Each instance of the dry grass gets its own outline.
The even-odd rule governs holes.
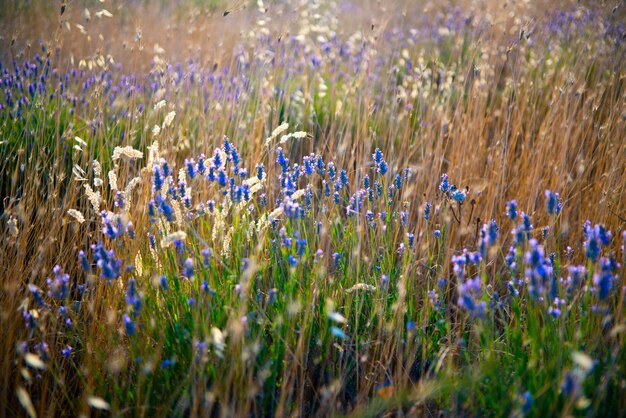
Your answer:
[[[113,85],[121,85],[123,74],[133,75],[142,83],[154,82],[164,90],[165,109],[152,112],[159,89],[148,89],[110,100],[103,82],[82,92],[77,83],[70,92],[91,102],[68,116],[69,99],[41,99],[28,109],[26,125],[5,117],[0,124],[1,272],[0,414],[11,416],[24,413],[15,389],[26,386],[39,416],[89,414],[88,395],[104,396],[118,415],[303,415],[379,411],[425,415],[441,410],[449,414],[481,414],[494,405],[505,405],[494,414],[517,414],[515,393],[508,404],[490,391],[475,410],[462,386],[483,382],[463,365],[477,361],[486,376],[503,366],[480,352],[501,350],[497,340],[486,344],[479,337],[483,331],[511,338],[503,329],[537,340],[531,325],[520,327],[512,306],[475,333],[471,320],[457,306],[450,259],[462,249],[477,250],[480,225],[494,218],[500,226],[500,241],[481,274],[492,288],[506,293],[504,260],[514,223],[506,220],[506,202],[516,198],[519,210],[531,215],[536,239],[545,225],[552,229],[544,245],[562,256],[568,243],[575,253],[573,263],[584,263],[582,226],[588,218],[614,232],[610,250],[623,259],[622,237],[626,216],[626,79],[623,39],[612,43],[589,28],[568,36],[546,37],[544,4],[473,2],[460,6],[476,20],[438,38],[421,34],[412,41],[393,32],[456,16],[452,7],[399,2],[363,2],[351,5],[268,2],[265,13],[252,6],[224,17],[222,5],[162,7],[93,2],[87,22],[83,4],[70,3],[63,15],[38,3],[24,10],[14,1],[3,11],[0,63],[9,68],[12,60],[32,59],[43,38],[61,74],[83,65],[87,72],[110,71]],[[186,318],[185,299],[158,302],[161,293],[151,289],[150,276],[160,272],[181,276],[175,252],[165,252],[159,262],[149,261],[147,201],[151,198],[151,171],[144,170],[153,130],[170,110],[177,112],[173,124],[156,136],[162,156],[178,171],[187,157],[210,156],[226,134],[239,150],[251,176],[258,161],[267,167],[269,212],[282,191],[272,185],[280,170],[264,140],[284,121],[311,136],[282,145],[293,163],[314,152],[348,171],[351,194],[361,186],[375,148],[381,148],[394,175],[409,166],[412,175],[389,210],[395,216],[407,207],[417,246],[405,259],[394,255],[407,230],[394,221],[370,234],[365,221],[348,221],[342,208],[314,206],[309,219],[323,221],[323,234],[315,239],[313,223],[286,224],[289,234],[300,227],[327,259],[335,250],[348,255],[343,276],[318,263],[289,273],[269,244],[276,237],[269,232],[250,243],[233,231],[234,248],[207,277],[222,284],[223,302],[206,321],[192,311],[187,343],[200,341],[214,325],[230,331],[225,361],[205,369],[179,358],[182,370],[143,375],[133,356],[145,351],[160,363],[179,341],[166,332],[170,316]],[[145,153],[142,161],[121,160],[115,169],[120,186],[137,175],[142,179],[128,213],[139,236],[118,248],[129,265],[142,253],[145,274],[127,273],[140,280],[148,301],[143,315],[156,321],[143,340],[127,338],[123,333],[124,288],[83,274],[76,254],[102,239],[101,221],[72,172],[75,164],[83,168],[92,185],[94,159],[102,163],[103,208],[113,210],[114,198],[106,173],[115,167],[110,157],[115,146],[131,145]],[[34,305],[27,283],[44,288],[53,266],[59,264],[75,284],[89,282],[91,292],[72,315],[78,323],[69,331],[53,312],[42,309],[36,331],[25,330],[21,311]],[[603,345],[619,361],[625,337],[609,338],[600,331],[600,319],[576,319],[561,323],[544,340],[564,338],[564,344],[545,351],[580,350],[604,359]],[[280,277],[305,282],[309,287],[280,289],[286,299],[280,313],[256,306],[252,292],[240,302],[231,289],[247,271],[238,267],[244,257],[255,261],[264,294]],[[531,365],[514,379],[505,380],[516,390],[533,385],[538,413],[555,412],[548,404],[558,401],[559,413],[582,412],[558,395],[560,375],[533,382]],[[442,315],[448,325],[436,343],[425,342],[434,335],[436,312],[425,297],[440,276],[451,279],[441,298],[449,303]],[[368,280],[380,288],[378,266],[388,266],[398,294],[368,298],[344,290]],[[18,343],[33,340],[48,342],[51,351],[46,372],[25,366]],[[334,341],[324,326],[331,299],[349,321],[352,341]],[[436,192],[443,173],[470,193],[462,208],[445,202]],[[618,271],[609,323],[623,326],[623,265]],[[264,318],[258,334],[238,336],[236,323],[251,311]],[[556,217],[545,212],[544,189],[559,191],[564,211]],[[622,406],[610,387],[591,400],[595,413],[606,412],[601,405]],[[190,72],[220,75],[225,90],[189,82]],[[197,234],[217,249],[227,234],[211,237],[215,219],[196,225]],[[334,33],[351,50],[343,60],[334,46],[326,55],[318,35],[331,42]],[[625,11],[603,6],[596,10],[603,22],[619,22]],[[80,342],[81,351],[75,360],[63,359],[58,351],[70,341]],[[263,364],[254,365],[254,359],[267,361],[276,385],[258,383]],[[375,395],[386,378],[397,391],[390,401]],[[407,319],[425,330],[413,344],[406,337]],[[541,362],[540,348],[524,340],[528,362]],[[624,379],[623,364],[614,377],[602,359],[604,383]],[[545,370],[564,370],[569,361],[554,356]],[[87,219],[81,225],[66,214],[77,208]],[[76,135],[89,142],[81,151],[71,151]],[[433,202],[431,222],[423,221],[424,202]],[[182,82],[166,65],[182,62]],[[198,255],[203,241],[191,238],[190,252]],[[17,219],[18,236],[9,233],[9,218]],[[446,233],[439,245],[431,236],[435,228]],[[266,27],[271,43],[254,40]],[[245,216],[228,218],[244,230]],[[460,338],[469,338],[467,355],[458,345]],[[114,17],[95,17],[104,5]],[[210,189],[198,192],[204,201],[216,194]],[[528,303],[527,316],[544,312]],[[290,317],[288,307],[297,302],[301,309]],[[311,66],[311,55],[322,57],[319,67]],[[416,360],[421,370],[420,380],[412,375]],[[251,358],[250,364],[231,363],[245,356]],[[279,335],[283,352],[273,352]],[[431,372],[435,362],[447,373]],[[301,45],[290,39],[301,34]],[[236,100],[227,90],[238,89]]]

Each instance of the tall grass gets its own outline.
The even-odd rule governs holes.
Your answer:
[[[412,3],[305,1],[294,3],[234,4],[70,3],[63,10],[40,4],[9,4],[4,12],[0,138],[1,295],[0,410],[3,415],[71,416],[107,413],[115,416],[426,415],[619,415],[624,408],[624,249],[626,145],[624,10],[562,3],[562,12],[550,12],[535,4],[435,6]],[[28,19],[38,27],[17,26]]]

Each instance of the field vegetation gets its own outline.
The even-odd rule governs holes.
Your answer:
[[[465,1],[442,2],[346,0],[248,1],[32,1],[5,1],[0,12],[0,406],[0,416],[517,416],[620,416],[626,411],[626,61],[626,5],[622,2]]]

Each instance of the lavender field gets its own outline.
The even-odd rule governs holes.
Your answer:
[[[5,0],[0,13],[0,417],[288,417],[626,416],[626,4],[622,1],[460,0],[454,1],[288,0]]]

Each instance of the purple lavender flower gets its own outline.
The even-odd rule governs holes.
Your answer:
[[[101,271],[100,277],[112,280],[119,278],[121,274],[122,260],[116,257],[114,250],[105,250],[103,242],[100,242],[96,245],[92,245],[92,249],[94,253],[94,258],[96,265]]]
[[[377,170],[379,174],[384,175],[388,172],[388,167],[387,163],[383,160],[379,165],[378,163]]]
[[[192,179],[195,177],[196,173],[195,160],[192,158],[188,159],[184,159],[186,160],[184,161],[187,171],[187,175]]]
[[[506,207],[507,205],[507,215],[511,221],[516,219],[518,215],[517,210],[517,204],[516,200],[512,200],[508,202],[507,201]]]
[[[78,257],[82,268],[85,272],[89,273],[91,269],[91,266],[83,250],[79,250]]]
[[[438,188],[443,193],[445,193],[449,191],[450,187],[448,176],[445,172],[441,177],[441,181]]]
[[[167,291],[168,289],[167,277],[166,275],[162,275],[159,279],[159,283],[158,281],[160,287],[163,291]]]
[[[333,162],[329,162],[327,168],[327,170],[330,180],[334,181],[336,175],[336,171],[335,166]]]
[[[124,313],[123,318],[123,323],[125,328],[126,334],[126,335],[131,336],[135,334],[136,332],[136,326],[129,315]]]
[[[68,345],[62,349],[61,352],[62,356],[66,358],[69,358],[72,354],[74,350],[70,345]]]
[[[188,257],[185,261],[184,265],[183,274],[186,278],[191,279],[194,275],[194,264],[193,259],[189,258]]]
[[[413,248],[414,244],[414,240],[415,236],[413,233],[407,233],[407,237],[408,243],[409,248]]]
[[[464,204],[467,195],[467,191],[463,189],[458,189],[454,188],[453,190],[451,187],[450,191],[450,195],[452,198],[454,200],[460,204]]]
[[[593,279],[594,286],[596,287],[599,299],[603,300],[607,298],[613,286],[614,278],[614,272],[620,268],[620,264],[616,262],[615,258],[611,257],[604,257],[600,259],[600,272],[594,274]]]
[[[137,285],[135,280],[132,279],[128,282],[125,299],[127,305],[130,309],[134,317],[138,315],[143,305],[143,301],[142,296],[137,290]]]
[[[163,187],[164,183],[164,177],[161,173],[161,168],[160,170],[159,166],[155,165],[153,171],[153,175],[152,179],[153,185],[153,190],[155,193],[160,191]]]
[[[477,277],[468,279],[458,288],[459,293],[459,297],[457,302],[459,306],[467,310],[474,317],[482,318],[485,314],[486,308],[486,302],[479,299],[482,297],[482,283],[479,276],[475,276]]]
[[[546,205],[548,214],[551,215],[560,213],[561,208],[562,204],[559,199],[559,194],[553,192],[549,190],[545,190],[545,195],[547,199]]]
[[[205,155],[204,154],[200,154],[198,158],[197,167],[196,165],[196,170],[199,175],[204,175],[206,171],[205,159]]]
[[[383,162],[383,155],[382,151],[378,148],[376,148],[374,153],[372,156],[373,159],[375,164],[378,165],[382,162]]]
[[[610,231],[606,231],[603,225],[597,224],[592,228],[591,224],[588,220],[583,227],[583,233],[585,240],[584,244],[585,254],[588,258],[594,262],[597,261],[600,254],[601,247],[609,244],[612,236]]]
[[[551,283],[553,276],[553,269],[551,261],[547,258],[546,259],[543,247],[539,245],[536,239],[532,239],[528,241],[530,247],[524,257],[526,268],[525,274],[529,281],[529,294],[535,298],[540,299],[545,291]]]

